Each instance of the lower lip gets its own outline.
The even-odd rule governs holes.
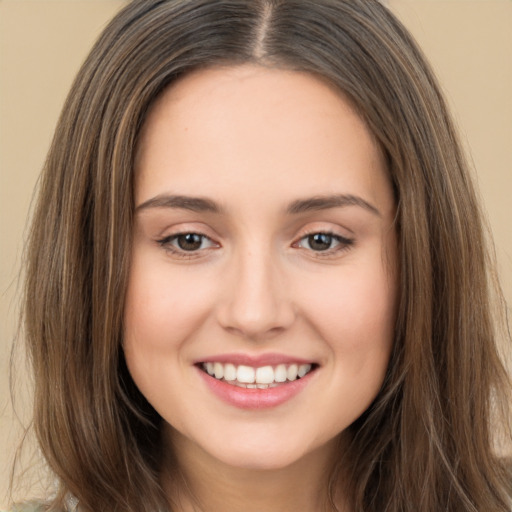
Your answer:
[[[304,377],[272,388],[262,389],[255,389],[239,387],[214,378],[202,370],[198,368],[198,371],[211,391],[218,397],[229,404],[242,409],[264,409],[276,407],[290,400],[301,392],[309,383],[316,370],[313,370]]]

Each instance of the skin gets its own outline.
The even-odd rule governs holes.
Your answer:
[[[125,357],[135,384],[164,419],[165,450],[174,454],[188,483],[188,493],[182,490],[181,510],[193,510],[191,494],[205,511],[327,511],[325,483],[344,430],[367,409],[380,390],[392,347],[397,292],[395,202],[383,158],[365,124],[342,95],[309,74],[246,65],[197,71],[167,89],[153,106],[143,128],[136,158],[136,210],[132,259],[125,314]],[[280,406],[255,410],[240,409],[212,394],[194,363],[229,353],[259,355],[271,352],[304,359],[318,365],[304,389]],[[167,195],[194,196],[214,202],[219,211],[201,211],[168,205]],[[353,204],[325,204],[301,211],[289,211],[293,202],[335,195],[351,195]],[[204,235],[198,250],[184,251],[175,235],[190,233]],[[334,233],[325,250],[319,251],[308,236],[314,233]],[[170,494],[174,492],[169,471],[163,467],[163,481]]]

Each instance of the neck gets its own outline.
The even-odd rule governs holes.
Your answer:
[[[180,512],[259,512],[298,512],[330,512],[334,510],[328,496],[328,482],[337,449],[337,439],[313,452],[307,454],[287,467],[267,469],[256,469],[230,466],[214,458],[173,430],[171,434],[173,453],[166,456],[166,463],[162,473],[164,488]],[[346,511],[338,495],[336,498],[338,511]]]

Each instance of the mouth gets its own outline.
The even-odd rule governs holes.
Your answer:
[[[256,367],[244,365],[237,365],[233,363],[227,363],[209,361],[198,363],[198,368],[211,377],[232,386],[249,389],[271,389],[284,386],[298,380],[302,379],[317,369],[318,365],[314,363],[298,364],[296,363],[260,366]]]

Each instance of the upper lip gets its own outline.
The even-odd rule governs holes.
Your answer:
[[[230,363],[236,365],[242,365],[254,367],[271,366],[282,364],[314,364],[315,361],[310,360],[294,356],[276,353],[251,354],[237,353],[228,353],[224,354],[219,354],[205,357],[195,362],[197,364],[208,362],[216,363],[217,362],[225,364]]]

